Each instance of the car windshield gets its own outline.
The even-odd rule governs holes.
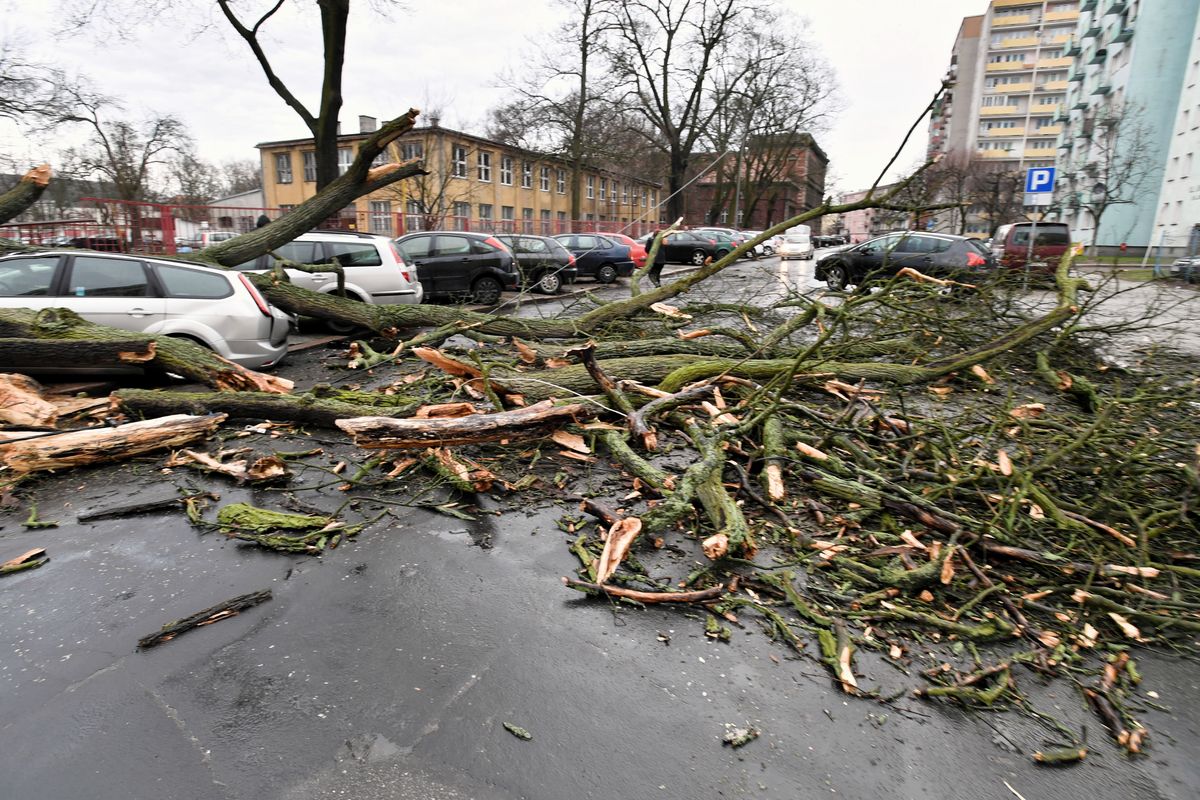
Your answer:
[[[801,244],[806,243],[811,239],[807,234],[788,234],[785,238],[786,243]]]
[[[1037,226],[1035,245],[1040,246],[1065,246],[1070,244],[1068,229],[1064,226],[1056,225],[1052,226]],[[1035,226],[1024,226],[1014,231],[1012,237],[1013,244],[1028,246],[1031,232]]]

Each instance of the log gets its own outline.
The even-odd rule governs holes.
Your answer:
[[[41,367],[50,364],[60,367],[123,367],[143,365],[155,358],[157,345],[151,337],[131,337],[125,340],[116,339],[109,341],[95,340],[59,341],[29,338],[0,338],[0,364],[11,370]]]
[[[19,474],[122,460],[156,450],[179,446],[212,434],[227,417],[224,413],[204,416],[177,415],[131,423],[111,428],[97,428],[0,443],[0,462]]]
[[[356,446],[371,449],[419,449],[494,441],[518,437],[523,439],[547,435],[566,423],[595,416],[594,410],[579,404],[556,406],[549,400],[528,407],[490,414],[478,414],[460,418],[402,419],[375,416],[337,420],[336,426],[352,436]]]
[[[159,630],[138,640],[137,648],[145,650],[171,640],[193,629],[235,616],[242,611],[257,605],[272,598],[272,593],[269,589],[239,596],[218,604],[185,618],[166,624]]]
[[[285,395],[250,391],[202,394],[186,392],[122,389],[112,395],[113,402],[128,413],[148,417],[182,413],[186,414],[225,413],[232,419],[250,419],[288,422],[335,429],[337,420],[368,416],[408,416],[421,405],[418,400],[391,407],[348,402],[336,397],[319,396],[318,390],[301,395]]]
[[[14,187],[0,196],[0,223],[5,223],[19,215],[35,203],[40,197],[49,183],[51,176],[51,167],[47,164],[43,164],[29,170]]]
[[[251,390],[286,394],[292,387],[291,381],[244,368],[191,341],[169,336],[146,337],[154,343],[154,359],[144,363],[204,384],[219,391],[240,391]],[[127,342],[131,339],[129,332],[89,322],[68,309],[53,308],[36,311],[14,308],[0,308],[0,337],[32,338],[74,344],[80,342]]]

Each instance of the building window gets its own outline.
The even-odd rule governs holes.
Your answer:
[[[454,230],[464,231],[469,229],[470,204],[466,202],[454,202],[453,209],[455,218],[454,223]]]
[[[293,179],[290,153],[276,153],[275,158],[276,182],[280,184],[291,184]]]
[[[599,199],[603,201],[607,199],[607,186],[608,182],[607,179],[601,178],[599,184]]]
[[[369,201],[369,232],[374,233],[391,235],[393,231],[391,205],[391,201]]]
[[[502,206],[501,211],[501,221],[500,230],[504,232],[511,233],[515,232],[515,209],[511,206]]]
[[[353,151],[349,148],[338,148],[338,174],[343,176],[353,162]]]
[[[479,206],[479,217],[481,221],[491,221],[493,218],[493,205],[489,204],[481,204]]]
[[[460,145],[456,145],[452,147],[452,177],[466,178],[467,174],[467,148]]]
[[[586,197],[589,199],[594,199],[595,195],[595,176],[588,176],[586,183]]]
[[[563,211],[556,212],[556,217],[558,224],[559,231],[563,232],[567,230],[566,226],[567,220],[567,213]]]
[[[407,161],[423,158],[423,143],[419,141],[401,142],[401,152],[402,160]]]
[[[551,211],[547,209],[540,210],[541,235],[547,236],[551,234]]]
[[[522,232],[524,233],[533,234],[533,208],[522,208]]]
[[[628,182],[622,183],[622,196],[621,203],[627,205],[629,201],[629,186]]]
[[[303,171],[303,180],[306,182],[315,182],[317,178],[317,164],[315,151],[302,151]]]
[[[388,150],[386,148],[372,160],[372,167],[379,167],[391,163],[391,156]]]
[[[521,184],[522,188],[532,188],[532,163],[528,161],[522,162]]]
[[[641,193],[641,205],[644,209],[647,205],[648,192],[646,188],[642,188]]]
[[[509,156],[502,156],[500,170],[500,183],[504,185],[512,185],[513,181],[513,159]]]
[[[546,192],[550,192],[550,168],[546,166],[542,166],[540,169],[540,190]]]
[[[566,193],[566,175],[565,170],[559,168],[556,172],[556,192],[561,195]]]
[[[480,151],[477,155],[477,176],[479,181],[484,182],[491,182],[491,152]]]

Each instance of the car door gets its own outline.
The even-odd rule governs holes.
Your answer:
[[[662,246],[665,250],[664,257],[667,262],[686,262],[696,243],[689,233],[673,233],[664,237]]]
[[[324,263],[329,260],[323,251],[319,242],[292,241],[277,248],[273,251],[285,260],[307,265]],[[321,286],[331,280],[336,281],[336,274],[331,272],[312,273],[293,269],[288,271],[289,278],[294,285],[317,292]],[[269,269],[274,266],[276,260],[266,255],[266,262],[263,267]]]
[[[905,268],[910,268],[920,271],[928,271],[933,262],[932,254],[936,243],[936,239],[916,233],[899,235],[889,254],[887,265],[890,272],[895,273]]]
[[[599,243],[597,237],[588,235],[579,235],[572,237],[571,243],[568,248],[576,258],[579,275],[586,277],[591,277],[595,275],[597,267],[600,262],[596,250]]]
[[[852,250],[848,251],[851,263],[849,264],[851,277],[857,279],[873,272],[879,271],[883,266],[889,249],[895,242],[895,236],[884,236],[865,242]]]
[[[391,282],[387,280],[389,273],[383,266],[383,260],[374,241],[367,239],[356,239],[348,241],[324,242],[325,262],[330,263],[336,258],[342,267],[346,285],[354,283],[357,289],[369,294],[372,283],[382,288],[392,288]],[[337,274],[335,270],[328,273],[317,273],[324,281],[321,285],[321,291],[337,291]],[[389,275],[394,276],[394,270]]]
[[[69,299],[62,303],[89,321],[121,329],[140,332],[162,323],[165,318],[165,301],[152,283],[146,266],[140,259],[116,257],[76,255],[71,257],[62,287],[62,295]]]
[[[418,234],[404,237],[397,244],[405,261],[415,268],[418,280],[425,294],[435,294],[435,276],[437,269],[432,259],[432,252],[435,236],[427,234]]]
[[[469,291],[480,256],[473,254],[471,239],[465,236],[446,234],[437,234],[435,238],[429,261],[434,265],[434,286],[436,292],[452,294]]]

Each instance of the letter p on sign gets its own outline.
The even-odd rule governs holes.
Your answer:
[[[1051,167],[1028,168],[1025,190],[1026,194],[1034,194],[1050,192],[1053,190],[1055,179],[1055,168]]]

